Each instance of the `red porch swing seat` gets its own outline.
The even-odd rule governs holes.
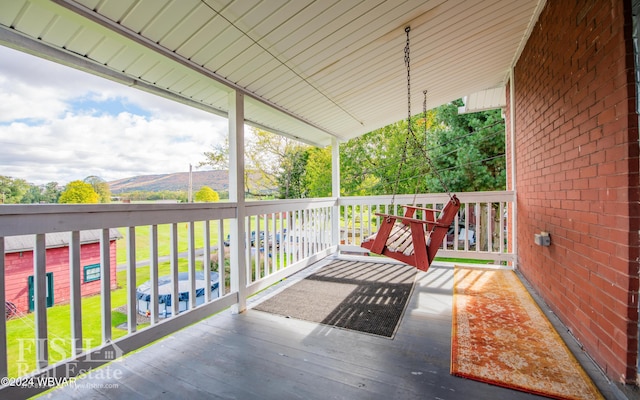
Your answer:
[[[382,223],[377,233],[367,238],[361,243],[361,247],[368,249],[373,253],[386,256],[413,266],[423,271],[427,271],[443,241],[460,207],[460,202],[454,194],[442,210],[403,205],[405,211],[404,216],[400,216],[378,213],[374,214],[383,218]],[[425,218],[421,219],[414,218],[417,210],[423,211]]]

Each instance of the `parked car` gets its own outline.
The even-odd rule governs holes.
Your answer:
[[[468,230],[466,230],[464,222],[458,223],[458,245],[463,247],[466,239],[471,247],[475,245],[475,232],[474,228],[470,226]],[[452,244],[455,239],[455,227],[451,226],[448,231],[447,236],[447,243]]]
[[[255,247],[256,245],[256,232],[252,230],[251,235],[251,247]],[[264,238],[265,234],[262,230],[259,235],[259,242],[260,246],[262,246],[264,242]],[[226,238],[223,242],[224,246],[230,246],[230,234],[228,234]]]

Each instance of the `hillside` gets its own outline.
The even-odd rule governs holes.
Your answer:
[[[153,175],[146,175],[136,176],[108,182],[112,194],[116,195],[122,193],[137,191],[149,192],[170,191],[188,191],[189,177],[189,172],[181,172],[177,173]],[[196,171],[192,172],[193,190],[195,192],[204,186],[208,186],[218,193],[224,192],[228,192],[229,186],[228,171],[224,170],[216,170],[212,171]],[[260,184],[258,175],[254,174],[252,178],[251,184],[252,192],[264,186]],[[262,193],[272,193],[277,190],[275,188],[270,190],[261,190]]]
[[[187,191],[189,182],[189,172],[180,172],[168,174],[136,176],[109,182],[110,187],[112,194],[136,191],[148,191],[152,192],[165,191]],[[193,185],[193,190],[197,191],[203,186],[208,186],[218,192],[228,191],[228,171],[218,170],[213,171],[196,171],[192,173]]]

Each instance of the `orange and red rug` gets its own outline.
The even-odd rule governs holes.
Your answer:
[[[451,374],[463,377],[558,399],[604,399],[513,271],[509,270],[465,268],[456,267],[454,275],[454,288]]]

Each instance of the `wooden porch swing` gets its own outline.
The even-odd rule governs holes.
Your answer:
[[[413,266],[423,271],[427,271],[432,262],[460,208],[460,202],[456,196],[450,193],[445,183],[434,167],[433,162],[425,152],[424,156],[431,168],[448,194],[450,199],[442,210],[418,207],[414,205],[402,205],[405,211],[403,216],[379,213],[374,214],[382,218],[382,222],[377,233],[363,240],[360,246],[374,253],[392,258]],[[407,127],[408,133],[405,139],[402,159],[398,170],[391,208],[392,209],[398,187],[399,174],[406,160],[406,150],[409,136],[414,136],[411,128],[409,35],[410,27],[406,27],[405,31],[407,36],[405,50],[405,63],[407,67],[408,109]],[[423,91],[425,97],[424,104],[425,128],[426,134],[426,91]],[[416,211],[421,211],[424,216],[420,219],[416,218]]]
[[[413,266],[423,271],[427,271],[432,262],[460,208],[460,202],[454,194],[443,209],[439,210],[406,205],[401,206],[406,210],[403,216],[376,213],[374,214],[383,218],[379,231],[363,241],[361,247],[368,249],[372,252],[392,258]],[[414,218],[417,210],[422,210],[426,218],[422,219]]]

